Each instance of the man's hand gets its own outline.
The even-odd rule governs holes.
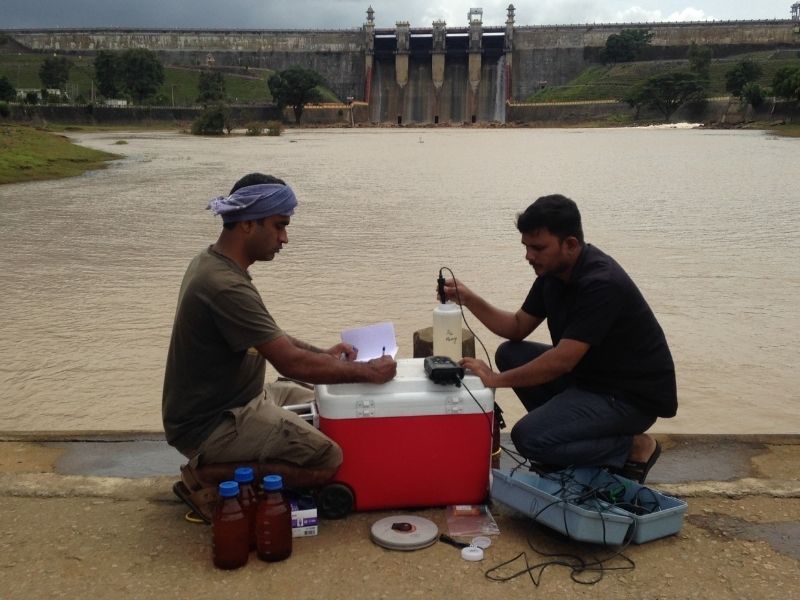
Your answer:
[[[470,357],[466,357],[461,359],[459,364],[479,377],[486,388],[495,387],[494,382],[496,375],[484,361]]]
[[[459,280],[452,278],[445,280],[444,289],[446,298],[462,306],[466,306],[474,293]]]
[[[354,361],[357,357],[358,351],[355,347],[347,343],[342,342],[337,344],[324,352],[331,355],[335,358],[344,360],[350,362]]]
[[[366,363],[369,368],[370,374],[370,383],[382,384],[391,380],[396,376],[397,364],[393,358],[387,354],[382,357],[370,360]]]

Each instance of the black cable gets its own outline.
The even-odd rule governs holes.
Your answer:
[[[631,570],[635,568],[635,562],[622,553],[630,544],[634,536],[637,520],[633,519],[633,526],[627,531],[622,546],[608,557],[589,560],[569,553],[547,553],[535,547],[529,531],[526,541],[531,550],[542,556],[554,559],[544,561],[531,565],[525,552],[520,553],[511,559],[495,566],[485,572],[486,578],[495,581],[507,581],[527,573],[534,585],[538,587],[544,570],[551,566],[563,566],[570,569],[570,578],[577,583],[584,585],[593,585],[602,579],[606,571],[619,570]],[[535,520],[546,510],[561,503],[584,504],[594,499],[596,510],[603,524],[603,546],[607,547],[604,512],[608,509],[600,504],[598,496],[606,487],[624,485],[615,476],[613,481],[596,487],[594,480],[604,472],[599,470],[589,482],[585,483],[577,480],[572,469],[568,468],[542,477],[558,483],[560,489],[555,492],[563,496],[546,505],[531,517]],[[498,570],[521,558],[525,561],[525,568],[506,576],[494,575]],[[618,566],[608,564],[617,558],[622,559],[625,564]],[[566,518],[566,511],[564,511],[564,529],[568,538],[569,534]],[[614,493],[606,492],[612,498],[618,495],[619,490],[615,488]],[[640,488],[635,494],[639,494],[644,488]],[[591,574],[589,580],[584,577]]]
[[[526,573],[537,588],[545,569],[552,566],[563,566],[570,569],[570,577],[574,582],[584,585],[594,585],[602,579],[606,571],[635,569],[635,562],[622,553],[631,544],[637,521],[633,518],[633,525],[627,533],[621,547],[609,557],[587,561],[582,557],[567,553],[547,553],[535,548],[529,532],[526,540],[530,549],[538,554],[552,559],[531,565],[525,552],[520,553],[511,559],[485,571],[485,578],[495,581],[508,581]],[[621,508],[625,510],[624,506],[639,507],[643,504],[638,497],[644,488],[638,490],[632,503],[616,501],[616,493],[610,493],[602,487],[598,488],[592,485],[594,477],[587,485],[576,480],[569,466],[560,472],[559,479],[550,478],[560,483],[561,488],[557,493],[564,494],[574,489],[569,496],[559,498],[543,507],[532,516],[534,520],[550,507],[563,503],[580,504],[592,500],[602,525],[602,545],[607,548],[605,509],[600,503],[601,500],[610,506]],[[483,342],[475,333],[467,321],[454,273],[449,267],[442,267],[439,272],[441,278],[442,271],[447,271],[453,279],[457,300],[464,324],[480,345],[486,355],[489,366],[493,370],[492,360]],[[494,576],[495,572],[520,558],[524,560],[525,568],[507,576]],[[529,459],[500,445],[499,446],[518,465],[511,470],[512,476],[520,467],[531,465]],[[466,385],[462,384],[486,418],[490,428],[490,438],[493,448],[494,442],[494,433],[492,420]],[[565,534],[570,538],[567,517],[567,511],[563,511],[563,522]],[[607,564],[617,558],[626,562],[623,566],[611,566]],[[590,579],[580,579],[582,574],[594,574]],[[653,493],[654,504],[659,505],[657,498]],[[613,501],[608,503],[607,498]]]
[[[492,361],[486,348],[482,341],[475,333],[470,326],[466,319],[463,306],[461,302],[460,294],[454,273],[449,267],[444,266],[439,269],[440,274],[446,270],[451,276],[453,278],[456,294],[457,303],[459,306],[463,322],[467,328],[481,346],[487,358],[488,364],[493,371]]]
[[[439,269],[440,279],[442,276],[442,271],[446,271],[451,275],[455,287],[457,303],[459,307],[464,324],[473,336],[478,341],[486,356],[488,364],[492,371],[494,367],[491,358],[484,344],[471,327],[467,321],[460,295],[456,278],[451,268],[444,266]],[[503,451],[520,466],[524,464],[519,461],[515,456],[522,456],[518,454],[515,455],[502,445],[498,444],[499,448]],[[465,388],[487,418],[488,421],[488,414],[483,409],[480,404],[469,389]],[[494,430],[492,429],[490,436],[492,446],[490,447],[494,448]],[[489,421],[491,427],[493,427],[493,422]]]

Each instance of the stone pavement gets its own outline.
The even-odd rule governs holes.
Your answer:
[[[496,503],[491,507],[501,531],[481,563],[465,563],[453,547],[440,543],[416,552],[396,552],[373,545],[368,530],[377,519],[404,511],[357,513],[339,521],[322,521],[319,536],[296,540],[293,557],[281,564],[263,564],[253,556],[247,566],[232,573],[215,570],[210,562],[210,528],[184,521],[185,508],[170,492],[182,459],[159,435],[139,432],[100,434],[0,433],[0,543],[0,598],[27,598],[43,596],[82,597],[250,597],[254,594],[288,598],[448,598],[475,594],[483,598],[522,598],[538,592],[572,597],[602,593],[615,598],[787,598],[800,581],[800,436],[715,436],[657,435],[665,448],[648,481],[648,486],[688,501],[689,509],[680,534],[622,550],[636,569],[604,571],[602,580],[592,586],[574,582],[568,568],[552,566],[543,571],[538,589],[526,573],[504,583],[487,580],[487,570],[524,552],[515,562],[499,571],[504,577],[522,570],[525,558],[532,564],[547,560],[533,549],[578,555],[587,560],[612,556],[618,550],[572,542]],[[412,511],[447,529],[442,508]],[[605,565],[619,569],[629,564],[617,557]],[[592,570],[575,576],[584,581],[599,574]]]

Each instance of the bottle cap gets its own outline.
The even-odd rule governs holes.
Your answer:
[[[472,539],[470,545],[475,546],[481,549],[485,549],[489,547],[492,543],[490,538],[486,536],[477,536]]]
[[[250,467],[240,467],[235,469],[234,474],[234,481],[241,483],[251,483],[254,479],[254,470]]]
[[[476,546],[467,546],[461,550],[462,559],[474,562],[483,560],[484,557],[484,553],[482,549]]]
[[[265,490],[273,491],[282,489],[283,487],[282,477],[279,475],[268,475],[263,478],[263,486]]]
[[[237,482],[233,481],[226,481],[219,484],[219,492],[220,496],[225,498],[230,497],[236,497],[239,493],[239,486]]]

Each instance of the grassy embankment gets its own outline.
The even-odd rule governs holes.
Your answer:
[[[0,184],[74,176],[93,169],[103,168],[106,162],[118,156],[74,145],[65,137],[52,133],[61,130],[84,130],[141,129],[141,125],[128,125],[113,127],[65,127],[49,123],[46,130],[0,123]],[[262,104],[272,101],[267,84],[271,71],[264,69],[250,69],[247,73],[237,74],[224,73],[228,102],[246,104]],[[198,93],[197,87],[200,69],[165,67],[165,80],[158,93],[164,103],[177,106],[193,106]],[[44,54],[0,53],[0,76],[5,75],[15,88],[32,89],[42,88],[38,73]],[[71,55],[72,66],[66,88],[72,98],[91,99],[92,89],[93,57]],[[338,102],[338,98],[328,88],[319,88],[325,102]],[[160,128],[156,123],[145,127],[149,129]]]
[[[261,104],[271,102],[272,98],[266,81],[273,72],[266,69],[250,69],[239,74],[223,73],[228,101],[237,104]],[[193,106],[197,97],[200,68],[164,67],[165,81],[157,93],[165,105],[186,106]],[[39,54],[0,54],[0,76],[5,75],[16,89],[41,89],[38,71],[41,63],[47,55]],[[69,56],[72,66],[66,87],[67,91],[73,99],[80,97],[87,101],[91,100],[92,89],[93,57],[85,56]],[[328,87],[319,88],[325,102],[338,102],[339,100]]]
[[[611,66],[595,65],[588,67],[578,76],[563,86],[550,86],[530,95],[526,98],[526,102],[557,102],[572,101],[621,100],[631,88],[654,75],[674,71],[685,71],[689,69],[688,60],[671,60],[669,61],[647,61],[622,63]],[[750,59],[758,63],[764,72],[757,82],[764,88],[770,89],[775,72],[781,67],[800,64],[798,58],[789,58],[783,53],[764,51],[711,60],[710,75],[707,91],[709,97],[723,97],[729,95],[725,88],[725,73],[733,67],[741,60]]]
[[[633,87],[654,75],[674,71],[685,71],[689,69],[688,60],[671,60],[667,61],[646,61],[616,64],[611,66],[601,65],[591,65],[575,78],[564,85],[547,87],[528,96],[525,102],[565,102],[611,100],[621,100]],[[800,62],[797,58],[787,56],[787,53],[765,51],[744,54],[712,60],[707,91],[709,97],[727,97],[728,93],[725,88],[725,73],[742,60],[747,59],[753,60],[761,66],[763,73],[757,82],[768,92],[777,69],[786,66],[797,66]],[[741,126],[756,129],[766,129],[783,136],[800,137],[800,125],[778,124],[768,121],[755,121]],[[629,125],[633,123],[633,115],[629,117],[616,117],[610,121],[588,123],[583,125],[590,126]]]
[[[52,179],[79,175],[86,171],[104,168],[107,162],[119,157],[116,155],[83,147],[71,143],[66,137],[31,127],[4,124],[0,126],[0,184],[37,180]]]

